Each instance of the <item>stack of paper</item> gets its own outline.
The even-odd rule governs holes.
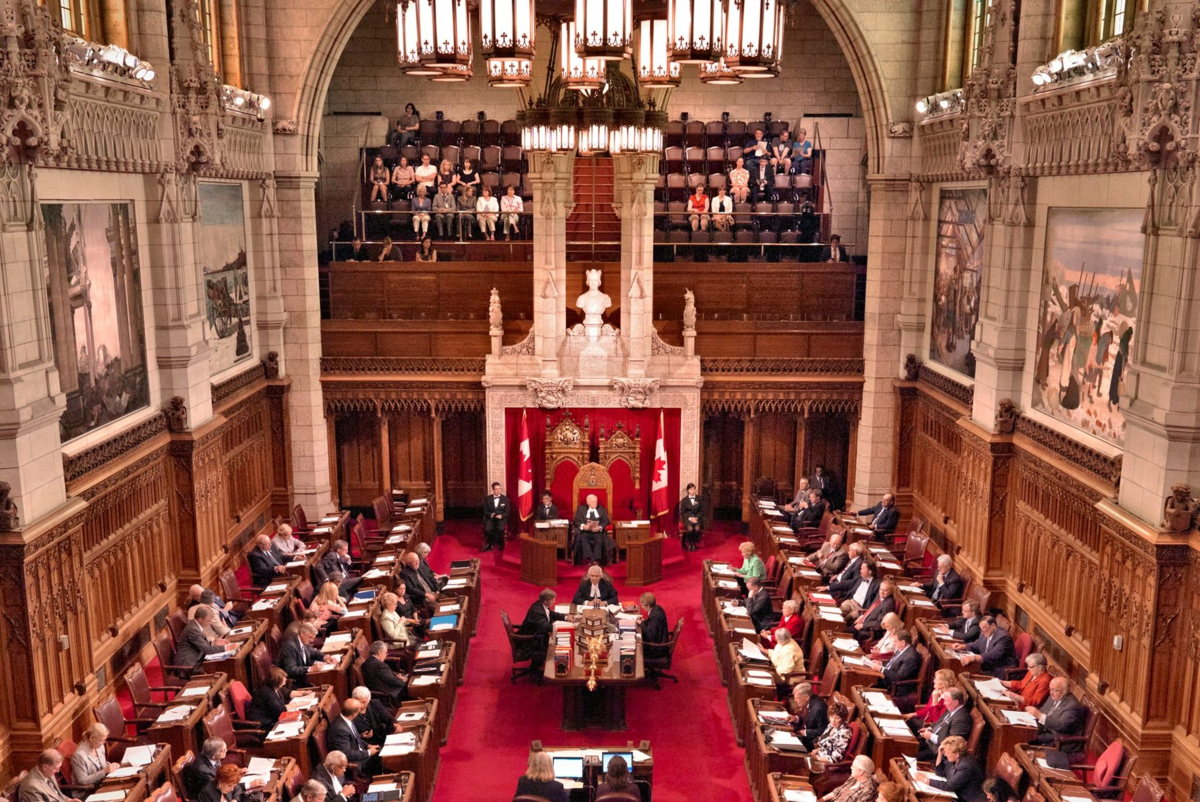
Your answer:
[[[322,654],[330,654],[342,652],[349,648],[354,637],[354,632],[337,632],[328,636],[323,643],[321,650]]]
[[[1005,709],[1001,711],[1009,723],[1021,726],[1036,727],[1038,722],[1032,715],[1023,711]]]
[[[227,648],[221,652],[214,653],[206,656],[204,658],[206,662],[214,662],[223,660],[236,654],[238,648],[234,647],[232,648]]]
[[[907,594],[923,594],[923,590],[920,586],[912,584],[902,584],[897,586],[899,590]]]
[[[778,533],[790,535],[793,534],[793,530],[789,526],[777,525],[771,525],[771,530]]]
[[[571,612],[571,604],[556,604],[554,607],[554,612],[565,615]]]
[[[713,563],[710,569],[713,574],[724,576],[733,576],[734,574],[732,567],[727,564],[721,564]]]
[[[927,795],[951,798],[956,798],[957,794],[952,791],[948,791],[936,788],[925,782],[913,779],[913,786],[919,795]]]
[[[775,725],[787,723],[790,717],[788,713],[784,711],[758,711],[758,717],[761,722]]]
[[[877,713],[895,715],[899,715],[901,712],[887,694],[879,691],[864,691],[862,695],[870,710]]]
[[[397,756],[409,754],[416,750],[416,745],[415,734],[410,732],[388,734],[386,741],[380,752],[382,757]]]
[[[280,722],[274,727],[266,737],[266,740],[281,740],[298,736],[303,730],[306,724],[305,720],[293,720],[295,721]]]
[[[278,597],[274,598],[261,598],[253,604],[251,610],[259,612],[263,612],[271,610],[275,607]]]
[[[114,771],[110,772],[106,775],[106,779],[122,779],[136,776],[141,772],[141,767],[137,766],[124,766]]]
[[[464,578],[453,578],[448,581],[445,587],[448,589],[465,588],[468,584],[468,580]]]
[[[123,756],[122,763],[131,767],[140,767],[148,765],[152,762],[156,753],[156,747],[151,745],[143,746],[131,746],[127,748]]]
[[[155,722],[161,724],[171,723],[185,719],[190,715],[195,708],[190,705],[180,705],[168,708],[161,713]]]
[[[319,699],[314,695],[296,696],[287,703],[286,708],[292,711],[300,711],[307,710],[317,705]]]
[[[256,777],[262,777],[264,780],[270,776],[275,767],[275,760],[270,758],[256,757],[251,757],[246,769],[244,776],[243,783],[247,784]]]
[[[288,583],[284,582],[275,582],[265,588],[263,592],[264,595],[279,594],[286,592],[288,589]]]
[[[1006,690],[999,679],[993,677],[985,681],[977,680],[974,681],[975,686],[986,699],[993,700],[1003,700],[1006,698],[1005,691]]]
[[[125,788],[112,791],[108,791],[92,794],[86,798],[86,802],[117,802],[126,798],[127,794]]]
[[[369,793],[376,793],[390,791],[396,791],[400,789],[396,782],[385,782],[383,783],[371,783],[366,791]]]
[[[914,737],[907,724],[902,719],[896,718],[877,717],[875,720],[877,725],[884,735],[891,737],[908,738]]]
[[[860,644],[853,638],[838,637],[833,639],[832,644],[838,650],[856,653],[860,651]]]
[[[789,748],[797,748],[804,749],[803,742],[793,733],[783,729],[775,729],[771,736],[771,743],[778,747]]]
[[[835,607],[822,606],[818,608],[821,620],[835,622],[843,622],[844,620],[839,608]]]
[[[427,641],[420,646],[417,654],[418,658],[424,657],[434,654],[439,653],[441,649],[441,641],[433,640],[431,641]]]
[[[363,573],[363,579],[379,579],[387,576],[387,573],[383,570],[376,568],[372,568]]]
[[[723,579],[716,582],[718,588],[729,590],[738,590],[739,587],[736,581]]]
[[[816,802],[816,796],[813,791],[805,789],[785,789],[783,793],[784,802]]]
[[[775,509],[765,509],[764,512],[765,515],[771,517],[776,517],[781,518],[785,517],[783,513]]]
[[[411,710],[409,711],[403,711],[398,713],[394,719],[398,722],[412,722],[424,719],[427,714],[425,710]]]
[[[744,638],[738,650],[741,655],[747,659],[756,661],[769,662],[769,658],[764,654],[760,647],[749,639]]]
[[[413,678],[410,682],[410,687],[423,687],[437,684],[440,680],[440,674],[438,675],[427,675]]]
[[[211,686],[205,685],[198,685],[184,688],[177,694],[177,698],[186,698],[205,695],[209,690]]]
[[[820,604],[830,605],[835,603],[833,596],[826,592],[811,592],[809,595],[810,599]]]
[[[747,676],[746,681],[748,684],[760,687],[773,687],[775,683],[770,678],[752,677]]]

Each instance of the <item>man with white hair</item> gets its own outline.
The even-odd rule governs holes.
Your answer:
[[[317,628],[308,622],[297,627],[296,634],[284,637],[276,662],[279,667],[285,671],[293,682],[302,687],[308,686],[308,672],[311,667],[322,661],[322,654],[311,645],[317,634]]]
[[[954,568],[952,558],[947,554],[942,554],[937,559],[936,568],[937,572],[932,581],[923,585],[923,590],[936,604],[943,601],[956,600],[962,597],[964,584],[961,577]]]
[[[573,604],[580,605],[590,603],[601,603],[605,605],[618,604],[618,595],[612,583],[604,575],[603,569],[599,566],[593,565],[588,570],[572,599]]]
[[[362,735],[369,743],[384,744],[388,735],[398,730],[398,724],[394,721],[391,710],[365,686],[356,686],[351,693],[353,698],[359,701],[362,707],[358,717],[354,721],[356,727]]]
[[[281,523],[278,527],[276,533],[271,542],[277,551],[284,556],[289,558],[299,552],[304,550],[305,544],[299,539],[293,536],[293,529],[289,524]]]
[[[336,749],[327,753],[325,760],[313,773],[311,780],[321,784],[325,790],[325,799],[329,802],[345,802],[354,796],[355,790],[354,785],[346,780],[345,773],[349,763],[344,753]]]
[[[444,588],[449,579],[449,575],[441,575],[436,573],[428,562],[428,558],[432,550],[430,545],[426,542],[422,542],[417,544],[414,550],[420,561],[419,571],[426,581],[440,590]]]
[[[575,563],[580,565],[598,562],[603,565],[608,562],[610,540],[607,534],[611,522],[607,510],[598,504],[598,497],[594,494],[589,494],[586,498],[585,504],[580,505],[576,512],[573,523],[575,532],[574,555]]]
[[[287,575],[285,564],[287,560],[272,545],[271,540],[265,533],[256,536],[256,547],[247,553],[247,560],[253,584],[260,587],[270,585],[276,578]]]
[[[299,794],[290,802],[325,802],[327,794],[327,789],[318,781],[310,779],[302,787]]]

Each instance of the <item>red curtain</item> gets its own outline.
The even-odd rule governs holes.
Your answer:
[[[600,499],[614,521],[650,517],[650,497],[655,449],[658,432],[659,409],[634,410],[617,408],[569,409],[572,418],[582,428],[586,418],[590,423],[591,459],[597,459],[601,427],[610,437],[620,422],[631,436],[640,429],[641,463],[639,473],[641,486],[635,491],[632,473],[619,461],[610,470],[614,488],[612,500]],[[545,444],[548,420],[551,429],[566,416],[568,410],[553,410],[506,408],[505,413],[505,436],[507,460],[505,483],[507,493],[516,506],[518,455],[521,415],[527,413],[534,478],[535,506],[541,502],[540,494],[545,487]],[[679,484],[681,415],[679,409],[664,409],[664,442],[668,458],[668,498],[677,499],[682,495]],[[565,464],[559,466],[550,489],[561,516],[571,518],[579,502],[570,498],[572,485],[578,469]],[[674,527],[674,510],[658,520],[667,529]]]

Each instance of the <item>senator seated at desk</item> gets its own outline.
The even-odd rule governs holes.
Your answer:
[[[364,686],[357,686],[351,692],[351,697],[360,703],[360,712],[353,722],[357,730],[368,743],[383,746],[388,735],[399,730],[399,725],[394,718],[395,707],[387,704],[380,698],[373,694],[370,689]]]
[[[1047,745],[1052,745],[1065,738],[1058,746],[1059,750],[1070,756],[1076,756],[1084,751],[1085,745],[1078,737],[1083,735],[1087,722],[1088,711],[1070,691],[1070,681],[1064,677],[1054,677],[1049,684],[1049,697],[1040,708],[1030,707],[1026,709],[1038,721],[1038,732],[1032,743]]]
[[[831,792],[819,798],[823,802],[876,802],[879,787],[875,777],[875,765],[871,758],[865,755],[858,755],[852,761],[849,779]]]
[[[849,551],[844,542],[844,534],[840,531],[833,531],[819,549],[808,556],[805,560],[817,570],[825,581],[844,570],[850,559]]]
[[[379,765],[377,757],[380,747],[374,744],[369,744],[359,731],[354,722],[362,710],[362,705],[357,699],[349,698],[342,704],[340,714],[331,720],[326,737],[328,749],[343,752],[348,760],[356,765],[359,771],[369,776],[378,773]]]
[[[275,662],[296,685],[308,686],[308,672],[311,667],[321,662],[322,654],[311,645],[318,634],[317,627],[310,623],[304,623],[297,627],[292,635],[285,635]]]
[[[203,742],[199,754],[191,764],[185,766],[181,775],[184,791],[188,798],[195,799],[204,787],[208,785],[216,775],[217,770],[227,755],[227,744],[220,738],[210,737]]]
[[[326,802],[327,794],[326,788],[318,781],[309,779],[302,787],[298,795],[291,800],[291,802]]]
[[[605,577],[604,571],[600,566],[593,565],[588,570],[575,593],[572,600],[572,604],[579,605],[600,602],[606,605],[618,603],[618,595],[611,581]]]
[[[917,734],[922,739],[918,752],[918,760],[932,760],[937,756],[939,747],[948,737],[955,736],[966,737],[970,734],[972,723],[969,711],[965,705],[965,693],[962,688],[956,686],[947,690],[945,696],[945,711],[940,718],[931,725],[919,730]]]
[[[935,576],[931,581],[923,585],[923,590],[930,599],[936,603],[940,603],[947,600],[956,600],[962,597],[964,586],[963,579],[953,567],[953,560],[949,555],[943,554],[937,558]]]
[[[883,629],[883,620],[886,615],[894,613],[897,608],[896,599],[894,593],[896,583],[889,577],[885,577],[880,581],[877,598],[854,620],[850,627],[855,638],[861,643],[865,644],[880,637]]]
[[[870,520],[866,525],[877,539],[894,533],[900,518],[900,513],[895,504],[894,494],[885,493],[880,502],[873,506],[857,511],[858,516],[871,516]]]
[[[952,669],[939,669],[934,672],[930,696],[924,705],[918,708],[914,712],[903,715],[910,728],[914,733],[933,724],[945,714],[947,694],[950,689],[957,686],[956,675]]]
[[[896,650],[887,661],[870,661],[870,666],[876,670],[882,672],[884,679],[890,687],[895,688],[899,685],[915,679],[920,671],[921,659],[912,643],[912,633],[906,629],[901,628],[895,634]]]
[[[964,600],[961,610],[962,615],[947,622],[947,628],[951,636],[960,641],[967,642],[974,641],[980,635],[981,608],[979,602],[973,599]]]
[[[751,542],[745,541],[738,545],[738,549],[742,556],[742,565],[732,570],[742,582],[750,577],[754,577],[760,581],[766,578],[765,564],[757,554],[755,545]]]
[[[535,510],[535,520],[543,521],[556,520],[559,518],[558,508],[553,501],[553,494],[548,490],[541,493],[541,502]]]
[[[651,592],[643,592],[639,598],[639,605],[644,609],[643,620],[641,626],[642,639],[644,646],[644,658],[648,659],[664,657],[665,646],[649,646],[645,644],[666,644],[670,637],[670,629],[665,611],[658,605],[655,595]]]
[[[815,694],[812,682],[801,682],[793,688],[791,700],[788,709],[791,716],[790,721],[793,731],[810,751],[815,748],[818,739],[828,726],[828,704],[825,699]]]
[[[809,490],[807,506],[799,510],[793,515],[790,523],[793,530],[798,532],[804,529],[819,527],[826,510],[827,504],[819,490],[814,488]]]
[[[596,562],[602,565],[607,564],[614,550],[614,545],[608,533],[611,523],[607,509],[599,504],[596,494],[588,494],[584,503],[577,508],[573,521],[574,539],[573,559],[576,564],[584,565]]]
[[[272,546],[270,537],[265,534],[261,534],[256,537],[256,547],[248,552],[246,557],[253,584],[260,587],[270,585],[276,578],[287,575],[286,565],[287,560],[279,551]]]
[[[345,754],[337,750],[328,752],[322,764],[314,771],[311,780],[321,784],[325,789],[325,799],[329,802],[346,802],[354,796],[355,786],[346,779],[345,775],[349,762]]]
[[[850,592],[860,581],[862,564],[867,561],[866,554],[866,546],[860,541],[855,541],[847,547],[848,559],[841,569],[831,574],[827,588],[828,592],[836,599],[842,599],[847,598]]]
[[[569,795],[562,783],[556,779],[551,754],[545,751],[530,752],[526,773],[518,781],[514,796],[532,796],[541,797],[552,802],[569,802]]]
[[[437,603],[439,595],[439,588],[436,582],[429,579],[421,572],[421,560],[416,552],[410,551],[405,554],[403,558],[404,566],[399,573],[406,586],[408,597],[416,607],[428,610],[432,609]]]
[[[847,623],[853,623],[862,613],[873,605],[878,598],[881,581],[878,576],[877,566],[872,562],[864,560],[860,563],[857,580],[847,585],[838,583],[831,584],[830,589],[831,595],[840,602],[840,610]],[[839,592],[834,592],[834,584],[843,589]]]
[[[46,749],[39,757],[37,763],[27,774],[18,787],[18,796],[21,802],[81,802],[76,798],[66,796],[59,787],[56,776],[61,768],[64,758],[56,749]]]
[[[1037,651],[1026,656],[1025,662],[1027,671],[1025,676],[1019,680],[1009,681],[1002,681],[1002,685],[1006,688],[1005,695],[1025,707],[1041,707],[1046,701],[1050,693],[1050,687],[1052,679],[1047,669],[1047,661],[1045,656]]]
[[[747,594],[745,602],[745,607],[757,634],[771,627],[777,619],[773,606],[770,592],[757,577],[751,576],[746,579]]]
[[[1017,667],[1017,660],[1013,640],[1008,632],[998,627],[994,616],[985,616],[980,623],[980,634],[975,640],[965,644],[953,644],[950,648],[958,653],[963,664],[969,666],[978,664],[981,671],[1001,679],[1006,669]]]
[[[240,783],[246,771],[238,766],[231,764],[225,764],[220,766],[213,780],[201,790],[196,798],[196,802],[239,802],[248,798],[247,789]]]
[[[828,725],[817,739],[813,754],[814,758],[824,763],[836,763],[844,759],[849,746],[852,735],[852,731],[848,723],[848,710],[841,702],[832,702],[828,708]]]
[[[383,641],[374,641],[370,646],[368,658],[362,663],[361,672],[364,685],[373,693],[383,697],[390,706],[395,706],[407,698],[408,683],[406,678],[396,673],[386,661],[389,646]]]
[[[763,631],[761,638],[763,645],[769,648],[774,647],[778,639],[778,634],[780,630],[788,632],[794,641],[800,638],[803,627],[803,619],[801,615],[799,602],[793,599],[783,601],[781,607],[782,617],[775,626]]]
[[[194,669],[200,665],[208,655],[224,652],[229,641],[223,638],[210,637],[208,625],[215,616],[211,606],[198,606],[192,619],[182,629],[176,648],[175,665]]]
[[[97,722],[87,728],[71,759],[71,778],[76,785],[94,787],[103,781],[109,773],[119,768],[119,764],[108,761],[104,743],[110,734],[106,726]]]
[[[288,675],[279,666],[272,666],[267,673],[267,677],[255,688],[249,705],[246,709],[246,719],[258,722],[262,729],[269,731],[274,727],[285,710],[292,692],[287,689]]]
[[[928,776],[918,772],[918,778],[926,781],[934,788],[955,793],[959,802],[985,802],[985,797],[982,787],[984,773],[977,760],[966,752],[967,742],[965,737],[955,735],[946,738],[940,745],[933,774]]]
[[[625,758],[618,754],[610,758],[602,779],[597,786],[594,799],[599,802],[614,795],[627,795],[634,798],[638,802],[642,800],[641,790],[635,783]],[[626,802],[623,798],[619,802]]]

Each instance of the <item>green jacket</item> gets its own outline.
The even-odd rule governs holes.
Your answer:
[[[733,570],[738,574],[744,577],[754,576],[761,580],[765,578],[765,566],[758,554],[753,554],[744,560],[742,566]]]

